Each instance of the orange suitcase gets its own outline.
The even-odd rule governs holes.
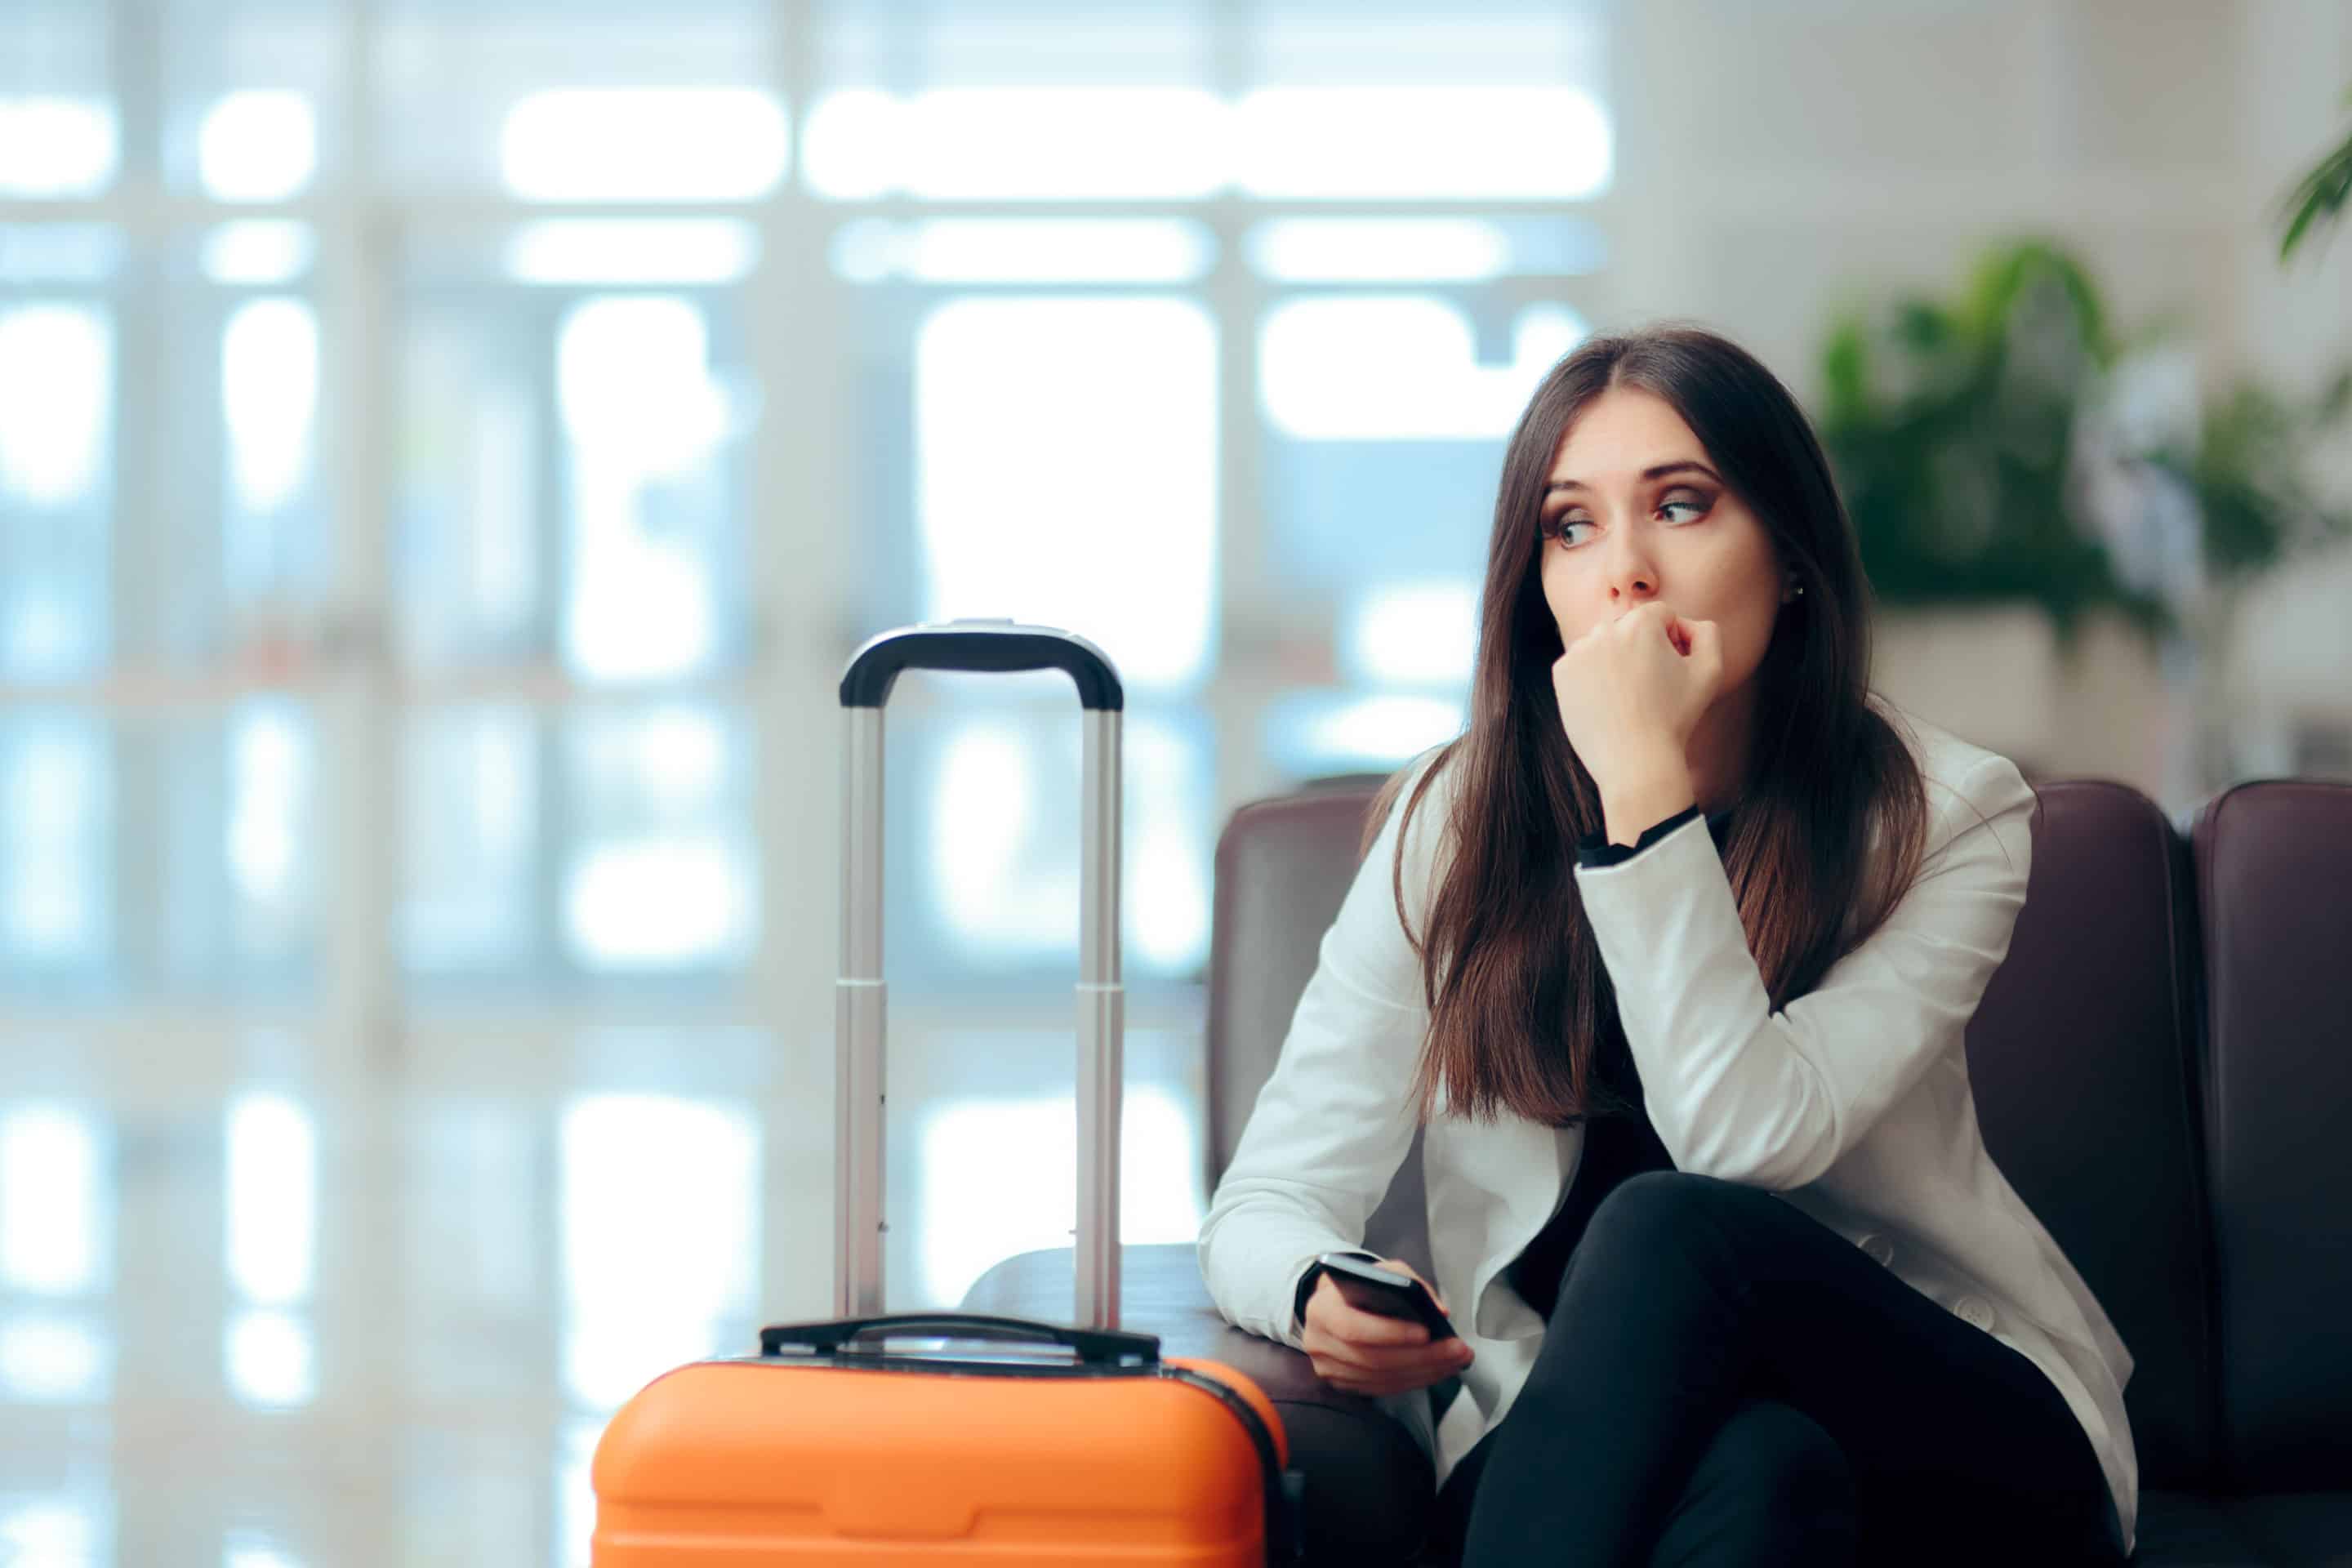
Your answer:
[[[1216,1363],[1160,1356],[1157,1337],[1118,1331],[1118,1186],[1124,1003],[1118,957],[1119,679],[1101,652],[1066,632],[1004,622],[953,622],[884,633],[853,657],[841,685],[845,721],[843,972],[837,988],[835,1320],[764,1328],[758,1356],[691,1363],[646,1385],[608,1424],[593,1459],[595,1567],[931,1568],[931,1564],[1253,1568],[1298,1556],[1297,1488],[1276,1410],[1247,1376]],[[1060,668],[1071,675],[1086,713],[1077,1120],[1076,1327],[950,1312],[887,1316],[881,1311],[884,985],[881,977],[882,714],[897,676],[908,668],[993,671]]]

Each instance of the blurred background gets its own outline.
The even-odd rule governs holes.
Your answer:
[[[588,1455],[608,1413],[653,1373],[830,1306],[841,666],[867,635],[923,618],[1003,615],[1082,631],[1126,674],[1127,1237],[1187,1240],[1202,1213],[1199,1047],[1215,835],[1241,802],[1395,763],[1460,729],[1477,586],[1503,437],[1542,371],[1588,332],[1675,316],[1728,331],[1780,372],[1822,424],[1880,590],[1879,686],[1906,709],[2048,775],[2122,778],[2179,814],[2242,777],[2352,774],[2352,241],[2334,238],[2324,161],[2352,130],[2352,15],[2339,0],[1647,0],[1643,4],[746,0],[5,0],[0,58],[0,1563],[583,1563]],[[888,713],[889,1300],[944,1306],[998,1258],[1062,1241],[1070,1224],[1078,725],[1066,680],[908,679]],[[2283,257],[2304,179],[2314,217]]]

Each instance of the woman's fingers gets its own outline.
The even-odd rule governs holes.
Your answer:
[[[1387,1347],[1353,1344],[1324,1334],[1314,1337],[1306,1347],[1318,1373],[1335,1385],[1361,1393],[1375,1385],[1387,1392],[1427,1386],[1469,1365],[1474,1358],[1465,1344],[1456,1338],[1428,1344]]]
[[[1309,1354],[1320,1354],[1341,1363],[1370,1370],[1428,1355],[1432,1347],[1422,1342],[1377,1342],[1360,1339],[1343,1330],[1328,1330],[1318,1333],[1311,1332],[1304,1338]]]
[[[1432,1344],[1396,1347],[1370,1346],[1328,1339],[1310,1348],[1310,1354],[1318,1354],[1336,1363],[1367,1373],[1379,1373],[1411,1371],[1421,1367],[1451,1365],[1466,1359],[1468,1351],[1457,1338]]]
[[[1421,1323],[1364,1311],[1351,1306],[1328,1276],[1310,1298],[1302,1342],[1318,1373],[1333,1386],[1361,1394],[1389,1394],[1426,1387],[1469,1365],[1473,1358],[1465,1343],[1457,1338],[1433,1341],[1428,1329]],[[1379,1265],[1419,1281],[1435,1300],[1436,1292],[1409,1264],[1385,1259]]]
[[[1423,1277],[1410,1265],[1400,1260],[1384,1260],[1380,1266],[1401,1271],[1423,1285],[1436,1302],[1441,1311],[1446,1312],[1450,1317],[1450,1310],[1434,1285]]]
[[[1418,1323],[1363,1311],[1343,1302],[1330,1316],[1329,1327],[1334,1336],[1362,1346],[1416,1346],[1429,1343],[1429,1330]]]
[[[1722,652],[1719,626],[1715,621],[1691,623],[1689,626],[1691,639],[1690,653],[1698,660],[1702,671],[1719,672],[1722,665]]]
[[[1314,1364],[1318,1374],[1332,1386],[1351,1393],[1376,1394],[1400,1393],[1427,1387],[1462,1370],[1466,1363],[1458,1361],[1393,1371],[1370,1371],[1344,1364],[1318,1360]]]

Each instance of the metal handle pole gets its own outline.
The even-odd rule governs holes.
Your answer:
[[[841,964],[836,985],[836,1157],[835,1316],[867,1318],[883,1312],[883,1184],[887,987],[882,977],[883,774],[883,710],[878,707],[845,708],[845,751]]]
[[[1079,1323],[1114,1331],[1119,1322],[1119,1205],[1123,1068],[1124,992],[1120,968],[1119,898],[1122,712],[1117,710],[1089,710],[1084,712],[1081,900],[1081,975],[1077,987],[1077,1188],[1076,1309]]]

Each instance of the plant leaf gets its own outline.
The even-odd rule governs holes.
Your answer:
[[[2352,135],[2326,155],[2292,190],[2284,205],[2288,222],[2281,242],[2280,261],[2284,262],[2316,226],[2335,222],[2352,195]]]

